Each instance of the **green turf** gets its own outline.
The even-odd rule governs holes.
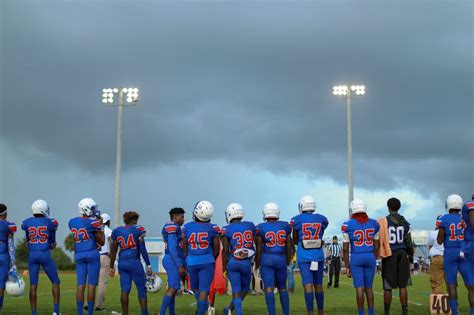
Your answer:
[[[325,313],[332,314],[357,314],[354,293],[351,283],[351,279],[341,275],[341,288],[325,289]],[[428,276],[413,276],[413,286],[409,288],[409,306],[410,314],[429,314],[428,308],[430,288]],[[62,285],[61,290],[61,308],[62,314],[75,314],[75,274],[61,274]],[[38,292],[39,314],[52,314],[52,299],[50,291],[51,286],[45,276],[41,274]],[[101,312],[95,314],[110,314],[112,310],[120,312],[120,296],[119,277],[109,279],[106,298],[107,311]],[[14,298],[6,295],[5,299],[3,315],[12,314],[29,314],[29,308],[28,295]],[[296,292],[290,296],[291,314],[305,314],[305,304],[299,277],[296,277]],[[264,296],[250,296],[243,302],[245,314],[266,314]],[[194,314],[194,298],[190,296],[184,296],[176,299],[176,313],[180,315],[185,314]],[[374,283],[376,314],[383,314],[383,305],[381,283],[380,277],[376,277]],[[149,306],[150,314],[158,314],[163,292],[163,290],[156,294],[149,294]],[[460,301],[460,314],[468,314],[466,291],[464,287],[460,287],[459,291]],[[130,314],[140,314],[135,289],[133,289],[131,295]],[[217,314],[222,314],[222,307],[231,300],[229,296],[217,296],[216,301]],[[392,314],[400,314],[399,300],[395,299],[392,305]],[[277,313],[281,314],[277,295]]]

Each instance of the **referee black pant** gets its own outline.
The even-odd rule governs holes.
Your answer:
[[[333,274],[335,278],[334,286],[337,287],[339,286],[339,277],[341,269],[341,261],[340,257],[332,257],[330,261],[329,270],[328,286],[331,286],[332,284]]]

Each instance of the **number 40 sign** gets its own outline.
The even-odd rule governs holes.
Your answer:
[[[431,314],[451,314],[451,311],[449,303],[449,296],[446,294],[431,294],[430,297],[430,310]]]

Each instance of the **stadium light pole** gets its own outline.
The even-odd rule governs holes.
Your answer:
[[[347,106],[347,122],[348,144],[348,198],[349,218],[353,214],[350,208],[350,204],[354,197],[353,194],[353,186],[352,147],[352,98],[353,94],[360,96],[365,94],[365,85],[337,85],[333,87],[333,95],[340,97],[345,97]]]
[[[121,190],[121,165],[122,143],[122,128],[123,106],[132,106],[137,105],[138,99],[138,88],[125,88],[121,87],[119,88],[107,88],[102,90],[102,103],[108,106],[118,107],[117,135],[116,144],[116,159],[115,182],[115,209],[114,213],[115,217],[115,226],[120,226]],[[124,97],[126,94],[126,103],[124,103]]]

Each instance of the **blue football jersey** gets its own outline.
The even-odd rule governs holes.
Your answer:
[[[132,225],[130,226],[121,226],[114,229],[111,236],[112,240],[116,240],[120,249],[119,256],[119,260],[124,259],[136,259],[140,260],[140,256],[139,243],[141,238],[145,236],[146,233],[145,228],[139,225]]]
[[[295,232],[296,230],[298,234],[297,255],[297,261],[301,262],[318,261],[323,261],[325,258],[323,248],[315,249],[307,249],[303,248],[303,240],[322,240],[323,238],[324,232],[328,225],[328,219],[323,215],[316,213],[303,213],[291,218],[290,224]]]
[[[188,265],[194,265],[214,262],[213,251],[213,239],[220,234],[220,228],[216,225],[209,222],[191,222],[184,225],[183,232],[188,245],[188,254],[187,259]]]
[[[68,226],[72,233],[75,240],[75,252],[78,253],[93,250],[98,248],[95,237],[94,232],[99,231],[101,226],[101,222],[93,217],[75,217],[70,220]]]
[[[260,236],[263,242],[263,253],[282,254],[286,254],[286,240],[290,237],[291,233],[291,227],[289,223],[284,221],[270,221],[268,222],[260,223],[257,227],[257,235]]]
[[[374,241],[380,229],[380,227],[377,221],[373,219],[368,219],[368,221],[364,223],[360,223],[355,219],[351,219],[343,223],[341,230],[345,235],[344,236],[345,241],[349,241],[351,245],[351,253],[361,253],[374,252]]]
[[[462,211],[462,218],[465,223],[466,227],[464,232],[465,240],[463,248],[464,251],[468,253],[474,254],[474,232],[471,226],[470,222],[469,213],[474,210],[474,201],[467,201],[464,205]]]
[[[444,248],[461,248],[464,240],[464,233],[465,225],[461,214],[452,214],[448,213],[443,215],[437,219],[436,224],[437,228],[443,228],[445,233],[444,240]]]
[[[176,239],[178,243],[176,249],[178,255],[181,259],[185,259],[185,255],[183,247],[183,230],[181,226],[173,222],[169,222],[164,225],[162,232],[163,239],[166,245],[165,251],[165,255],[166,254],[170,255],[171,253],[168,242],[168,238],[170,234],[175,235],[176,235]]]
[[[241,222],[237,222],[231,223],[221,228],[221,234],[228,239],[230,253],[235,256],[235,252],[242,249],[247,249],[252,250],[255,254],[254,238],[256,230],[255,225],[251,222],[243,221]],[[247,258],[246,256],[241,258]]]
[[[17,226],[13,223],[9,221],[5,220],[0,220],[0,254],[8,254],[8,241],[9,235],[14,234],[17,230]]]
[[[23,221],[21,228],[25,231],[28,244],[28,249],[31,251],[40,251],[49,250],[52,244],[55,240],[55,234],[58,227],[58,221],[52,218],[46,217],[31,217]]]

